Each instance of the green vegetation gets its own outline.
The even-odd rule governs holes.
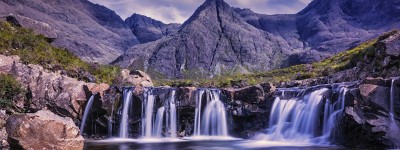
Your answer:
[[[297,65],[286,68],[274,70],[267,72],[261,72],[249,74],[243,74],[224,76],[218,76],[211,79],[182,80],[158,80],[154,81],[156,85],[161,86],[167,85],[179,87],[180,86],[194,86],[217,87],[226,87],[238,85],[244,83],[247,85],[254,85],[259,83],[268,82],[278,83],[279,82],[294,80],[299,80],[311,78],[327,76],[335,73],[356,67],[358,62],[363,62],[367,60],[377,59],[379,57],[374,55],[379,46],[378,41],[384,39],[400,31],[395,30],[391,32],[387,33],[376,39],[362,43],[356,47],[333,56],[322,61],[309,64],[305,64]],[[374,63],[379,61],[374,61]]]
[[[18,55],[23,63],[28,64],[36,64],[40,65],[49,70],[54,71],[64,70],[68,76],[79,79],[79,80],[97,82],[112,83],[115,78],[119,75],[121,69],[117,67],[113,66],[96,64],[91,64],[83,61],[68,51],[68,50],[57,48],[48,43],[47,39],[43,35],[39,35],[35,34],[32,30],[13,26],[7,22],[0,22],[0,54],[7,55]],[[93,75],[94,77],[90,76]]]
[[[8,108],[12,106],[13,106],[13,100],[18,96],[23,95],[25,91],[21,86],[17,80],[12,76],[7,74],[0,74],[0,108]]]

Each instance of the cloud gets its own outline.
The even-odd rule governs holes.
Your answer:
[[[161,21],[167,23],[182,23],[191,16],[196,9],[205,1],[203,0],[88,0],[97,4],[103,5],[113,10],[118,14],[124,19],[130,16],[134,13],[142,14]],[[265,14],[290,14],[295,13],[299,11],[305,7],[311,0],[224,0],[229,4],[234,7],[245,8],[249,8],[258,13]]]

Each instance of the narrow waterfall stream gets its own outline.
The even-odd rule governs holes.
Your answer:
[[[82,119],[80,127],[80,134],[82,134],[83,133],[87,118],[92,107],[92,106],[94,99],[94,98],[96,94],[92,95],[89,99],[85,108],[85,109]]]
[[[393,141],[392,139],[393,144],[393,148],[396,149],[400,148],[400,139],[398,136],[400,133],[400,125],[396,122],[395,113],[395,107],[396,101],[398,102],[399,100],[398,95],[398,91],[396,91],[397,87],[396,85],[396,81],[400,79],[398,78],[392,78],[391,83],[390,96],[389,111],[389,115],[390,121],[389,126],[390,134],[392,137],[396,137]]]
[[[226,109],[220,98],[221,91],[217,89],[198,89],[196,104],[195,115],[194,136],[217,136],[228,137],[227,121],[226,114]],[[203,103],[203,98],[205,95],[206,104]],[[206,107],[202,109],[203,105]]]
[[[269,127],[266,132],[257,135],[252,139],[259,140],[304,143],[330,144],[330,139],[333,131],[337,126],[337,119],[340,118],[345,107],[345,100],[348,89],[347,89],[346,85],[338,85],[338,96],[333,103],[330,96],[333,91],[325,87],[314,87],[315,89],[308,88],[304,89],[279,89],[282,94],[277,96],[272,107],[270,116]],[[298,93],[293,95],[288,95],[284,93]]]
[[[120,133],[119,137],[122,138],[128,138],[129,136],[129,110],[131,105],[132,97],[132,89],[124,89],[123,100],[123,107],[121,120],[120,127]]]

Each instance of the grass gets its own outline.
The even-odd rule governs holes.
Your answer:
[[[13,106],[13,99],[20,95],[25,93],[25,91],[21,86],[19,82],[12,76],[7,74],[0,74],[0,108],[8,108]]]
[[[18,55],[21,59],[24,64],[36,64],[40,65],[49,70],[54,71],[64,70],[68,76],[84,81],[88,82],[107,83],[111,84],[115,78],[119,75],[121,69],[118,67],[107,65],[93,64],[83,61],[73,54],[67,50],[58,48],[51,45],[46,39],[43,35],[35,34],[32,30],[13,26],[10,23],[2,21],[4,22],[0,22],[0,54],[7,55]]]
[[[310,64],[302,64],[293,66],[286,68],[274,70],[266,72],[259,72],[248,74],[242,74],[223,76],[218,76],[211,79],[179,80],[158,80],[154,81],[155,85],[160,86],[165,86],[167,85],[175,87],[188,86],[216,87],[228,87],[235,86],[239,84],[253,85],[261,83],[268,82],[276,83],[293,80],[299,80],[320,77],[328,76],[335,73],[356,67],[358,62],[363,62],[365,58],[376,58],[375,54],[377,49],[379,49],[378,41],[385,39],[390,36],[398,32],[396,29],[383,35],[373,40],[368,41],[361,44],[356,47],[343,52],[337,54],[331,57],[321,61]]]

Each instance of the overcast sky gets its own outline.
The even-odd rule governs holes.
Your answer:
[[[103,5],[113,10],[120,15],[123,20],[135,13],[141,14],[161,21],[165,23],[182,23],[191,16],[198,6],[199,6],[206,0],[88,0],[98,4]],[[257,13],[266,14],[291,14],[296,13],[307,6],[307,4],[312,0],[224,0],[229,4],[234,7],[245,8],[249,8]]]

